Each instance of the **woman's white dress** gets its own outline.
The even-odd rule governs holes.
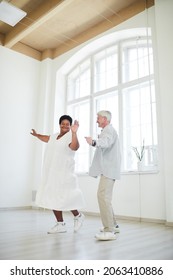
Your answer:
[[[78,184],[77,178],[74,171],[75,165],[74,157],[75,155],[75,151],[71,150],[69,146],[72,139],[71,130],[62,137],[57,140],[58,133],[51,136],[47,145],[45,153],[42,173],[42,177],[41,184],[37,192],[36,199],[36,204],[41,207],[54,210],[58,210],[67,211],[71,210],[80,209],[84,207],[85,205],[83,196]]]

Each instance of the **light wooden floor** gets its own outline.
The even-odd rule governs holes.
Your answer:
[[[67,227],[67,232],[59,234],[47,234],[47,230],[53,226],[55,221],[51,211],[33,210],[0,210],[0,259],[3,260],[74,260],[163,260],[173,260],[173,227],[167,227],[161,224],[135,222],[122,220],[118,221],[120,226],[121,231],[116,240],[110,241],[97,241],[93,236],[98,232],[101,225],[99,217],[91,216],[87,216],[83,226],[78,233],[73,233],[73,218],[71,214],[66,213],[64,215]]]

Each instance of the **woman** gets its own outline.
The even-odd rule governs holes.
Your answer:
[[[81,192],[79,188],[77,183],[77,179],[74,172],[74,168],[75,164],[74,159],[75,151],[77,151],[79,147],[77,132],[79,124],[76,120],[72,126],[72,118],[67,115],[62,115],[59,120],[60,132],[52,135],[44,135],[38,134],[33,128],[31,134],[36,137],[40,140],[47,143],[47,148],[45,152],[44,162],[43,167],[41,184],[38,190],[36,198],[36,204],[43,208],[52,209],[57,221],[56,225],[47,232],[50,233],[59,233],[66,232],[65,224],[63,218],[63,211],[71,211],[74,216],[74,232],[78,231],[82,225],[84,219],[84,215],[77,210],[84,207],[84,200]]]

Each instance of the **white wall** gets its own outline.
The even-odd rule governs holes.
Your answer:
[[[34,143],[31,141],[30,130],[36,122],[38,103],[38,95],[40,84],[40,63],[34,60],[10,50],[0,46],[0,128],[1,132],[0,143],[0,207],[18,207],[31,205],[32,184],[33,169],[32,171],[34,156]]]
[[[173,33],[172,29],[173,25],[173,19],[172,15],[173,9],[173,0],[156,0],[156,8],[155,8],[157,32],[156,34],[157,38],[158,51],[159,63],[159,79],[160,91],[161,113],[162,118],[161,120],[163,140],[163,148],[164,152],[163,163],[163,168],[165,175],[166,206],[166,217],[168,222],[173,222],[173,166],[172,162],[173,156],[173,126],[172,122],[173,116]]]
[[[55,96],[55,78],[56,74],[53,70],[52,64],[52,60],[48,59],[40,63],[39,61],[40,67],[40,73],[39,77],[40,83],[39,89],[36,94],[37,98],[37,102],[38,104],[37,109],[36,120],[33,128],[39,133],[44,134],[48,134],[52,133],[53,129],[54,108]],[[35,148],[34,154],[33,167],[33,171],[32,176],[33,174],[32,186],[33,198],[32,205],[34,205],[35,195],[36,195],[36,191],[40,182],[40,178],[41,174],[43,157],[44,155],[45,143],[41,142],[36,138],[31,136],[32,137],[31,141]]]

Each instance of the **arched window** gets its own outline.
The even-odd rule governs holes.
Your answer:
[[[80,148],[77,153],[76,162],[76,172],[88,172],[89,167],[93,154],[93,149],[86,144],[84,136],[92,136],[95,140],[100,132],[96,123],[96,115],[99,110],[110,110],[112,113],[112,124],[118,132],[122,149],[122,171],[135,171],[137,168],[137,163],[138,159],[134,151],[133,146],[140,152],[144,144],[143,171],[157,170],[157,130],[156,109],[153,58],[152,38],[141,29],[137,33],[138,35],[126,32],[124,36],[116,36],[116,38],[111,34],[111,40],[107,40],[108,37],[102,38],[102,44],[99,44],[99,40],[92,45],[90,49],[88,44],[88,51],[79,62],[79,56],[75,55],[78,60],[73,59],[73,67],[66,75],[66,92],[67,98],[66,100],[67,112],[80,122],[79,136],[80,142]]]

